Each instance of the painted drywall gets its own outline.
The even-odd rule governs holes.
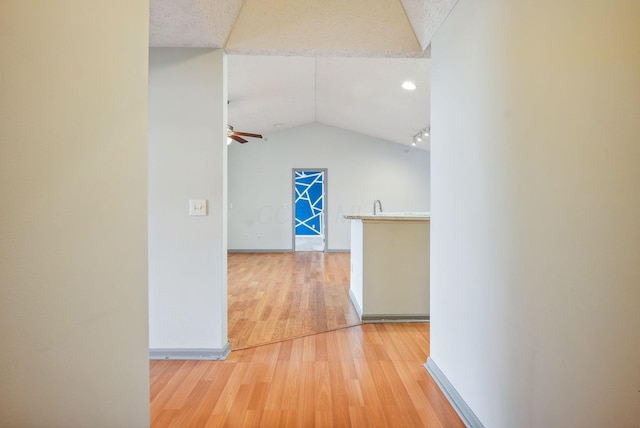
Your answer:
[[[228,157],[229,206],[228,213],[229,250],[292,250],[292,168],[327,168],[327,229],[329,250],[348,250],[350,246],[349,221],[343,218],[343,214],[372,213],[374,199],[381,199],[384,211],[429,211],[429,152],[377,139],[326,125],[316,123],[269,134],[266,141],[254,140],[243,145],[234,143],[229,146]]]
[[[350,298],[354,305],[359,316],[362,317],[364,304],[363,286],[364,260],[363,236],[364,234],[364,227],[363,220],[359,219],[352,219],[350,225],[350,234],[352,244],[350,254],[350,288],[349,292]]]
[[[431,357],[486,427],[640,427],[640,191],[640,146],[637,139],[640,134],[640,2],[597,0],[586,2],[523,0],[461,0],[432,42],[432,102]]]
[[[149,292],[150,348],[187,350],[194,349],[221,350],[227,343],[226,270],[226,104],[226,59],[222,50],[178,48],[152,48],[150,52],[149,91]],[[208,203],[208,216],[189,216],[189,203],[190,199],[206,199]]]
[[[30,2],[7,0],[0,3],[0,53],[3,63],[0,84],[0,267],[0,379],[0,425],[10,427],[149,427],[149,368],[148,364],[146,166],[147,126],[148,2],[67,0],[56,2]]]
[[[363,225],[362,258],[363,305],[361,310],[365,316],[395,315],[408,316],[429,316],[429,221],[375,221],[365,220]]]

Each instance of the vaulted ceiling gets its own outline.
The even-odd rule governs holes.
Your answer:
[[[228,53],[229,121],[238,130],[268,134],[275,131],[307,123],[318,122],[402,144],[411,144],[413,135],[429,124],[429,49],[431,38],[458,0],[151,0],[150,23],[150,43],[152,47],[199,47],[222,48]],[[418,87],[413,93],[401,89],[400,84],[406,80],[414,81]],[[419,144],[419,148],[427,149],[429,145]]]

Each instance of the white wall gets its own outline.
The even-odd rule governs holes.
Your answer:
[[[150,347],[154,349],[222,349],[227,343],[226,274],[226,174],[226,59],[221,50],[176,48],[153,48],[150,53],[149,102],[149,275]],[[188,216],[188,203],[190,199],[207,199],[209,204],[208,216]]]
[[[292,168],[327,168],[328,250],[350,249],[350,236],[349,221],[342,218],[345,213],[371,213],[374,200],[381,199],[385,211],[429,211],[429,152],[381,140],[321,124],[312,124],[269,134],[267,141],[255,140],[242,145],[234,143],[229,146],[228,164],[229,178],[229,250],[292,250]]]
[[[54,2],[27,2],[20,0],[0,1],[0,54],[2,61],[0,84],[0,307],[0,425],[10,427],[147,427],[149,423],[149,387],[147,309],[147,246],[146,193],[148,2],[66,0]]]
[[[640,237],[640,145],[637,140],[640,133],[640,3],[631,1],[461,0],[432,41],[432,144],[431,357],[486,427],[640,427]]]

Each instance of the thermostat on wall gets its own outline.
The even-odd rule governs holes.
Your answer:
[[[189,200],[189,216],[207,216],[207,200],[197,199],[199,200]]]

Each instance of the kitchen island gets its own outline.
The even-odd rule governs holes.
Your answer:
[[[412,213],[390,213],[345,215],[345,219],[351,219],[351,264],[350,297],[363,322],[418,321],[428,321],[430,316],[429,297],[429,277],[430,213]]]

